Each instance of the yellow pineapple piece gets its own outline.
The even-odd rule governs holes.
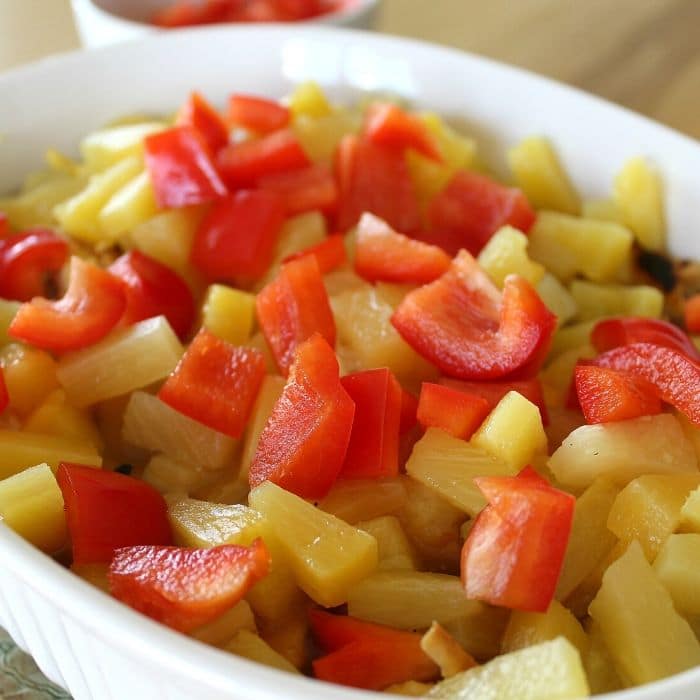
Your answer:
[[[528,239],[523,233],[510,226],[504,226],[493,235],[479,254],[477,260],[482,269],[488,274],[496,285],[502,288],[506,277],[510,274],[517,274],[526,279],[535,287],[540,283],[545,274],[545,268],[540,264],[531,260],[527,253]]]
[[[388,478],[384,479],[345,479],[337,481],[326,496],[318,503],[318,507],[322,510],[333,515],[350,524],[356,524],[362,520],[367,520],[395,512],[402,508],[406,504],[407,494],[403,480],[399,478]]]
[[[581,280],[574,280],[570,285],[569,290],[578,307],[577,320],[584,321],[610,316],[635,316],[655,318],[660,318],[663,312],[664,300],[663,293],[655,287],[644,285],[597,284]]]
[[[578,313],[578,307],[575,300],[566,288],[555,276],[546,271],[544,275],[537,285],[537,291],[540,297],[550,311],[556,315],[558,328],[569,322]]]
[[[105,593],[110,594],[109,571],[109,565],[104,563],[88,564],[82,564],[78,565],[73,563],[70,568],[72,572],[93,586],[99,589]]]
[[[240,632],[256,633],[257,629],[254,614],[247,601],[242,600],[214,620],[199,627],[189,633],[191,637],[209,645],[225,648],[229,641]]]
[[[690,492],[681,509],[681,515],[680,529],[687,532],[696,532],[700,533],[700,488],[696,488]]]
[[[289,97],[289,108],[293,118],[295,119],[301,116],[305,116],[315,118],[323,117],[333,114],[333,109],[322,89],[315,81],[307,81],[297,85],[292,93]]]
[[[143,152],[143,139],[147,136],[167,128],[167,123],[154,121],[120,125],[92,132],[81,142],[80,149],[87,166],[93,171],[101,171],[129,157],[142,156]]]
[[[700,534],[671,534],[664,542],[653,563],[655,574],[668,591],[677,610],[686,616],[700,614]]]
[[[109,241],[115,241],[119,235],[132,230],[136,226],[150,219],[158,213],[158,209],[152,184],[148,172],[142,172],[136,176],[113,194],[100,211],[98,215],[98,226],[102,233],[102,240]]]
[[[594,620],[588,617],[586,628],[589,639],[589,649],[583,660],[592,696],[596,695],[621,690],[623,686],[612,659],[603,639],[600,627]]]
[[[429,630],[422,636],[420,645],[422,649],[439,667],[443,678],[449,678],[460,672],[478,665],[474,658],[464,650],[454,637],[437,622],[433,622]]]
[[[595,200],[587,200],[583,202],[582,209],[582,214],[583,218],[614,222],[624,224],[618,207],[613,199],[599,199]]]
[[[255,319],[255,298],[252,294],[220,284],[210,285],[207,292],[202,311],[202,325],[220,338],[235,345],[242,345],[249,340]]]
[[[350,264],[346,264],[330,272],[324,276],[324,285],[329,297],[337,296],[345,292],[370,287],[367,283],[355,273],[353,268]]]
[[[419,681],[408,681],[406,682],[392,685],[386,688],[383,692],[387,694],[391,694],[412,697],[421,697],[427,695],[428,691],[434,687],[434,684],[418,682]]]
[[[140,478],[150,484],[162,494],[193,494],[213,484],[218,476],[217,472],[186,464],[163,454],[157,454],[151,457]]]
[[[378,547],[378,570],[389,570],[404,569],[415,570],[419,568],[417,555],[406,535],[397,517],[390,515],[385,515],[356,523],[358,529],[365,531],[376,539]]]
[[[425,113],[420,115],[420,119],[437,142],[438,147],[445,164],[454,172],[465,169],[470,169],[475,165],[477,148],[475,140],[459,133],[450,126],[438,115],[434,113]]]
[[[590,359],[596,357],[597,353],[591,345],[584,344],[558,354],[541,372],[540,377],[548,402],[562,407],[566,404],[574,377],[574,370],[580,359]]]
[[[300,115],[294,119],[293,129],[304,150],[312,161],[325,162],[331,163],[338,144],[345,135],[355,133],[359,130],[361,120],[358,114],[345,110],[340,110],[327,115],[318,117],[312,117],[308,115]]]
[[[234,636],[223,648],[228,651],[236,655],[276,669],[299,675],[298,669],[293,665],[283,656],[276,651],[255,632],[245,629],[241,629]]]
[[[426,207],[432,199],[446,187],[456,170],[444,163],[438,163],[433,159],[425,156],[412,149],[408,149],[405,156],[415,193],[422,208]]]
[[[8,334],[8,329],[10,324],[17,312],[20,306],[20,302],[0,299],[0,350],[1,352],[4,346],[12,342],[12,338]]]
[[[553,358],[568,350],[576,349],[583,345],[590,345],[590,338],[592,330],[598,321],[587,321],[568,325],[563,328],[558,329],[553,338],[549,357]]]
[[[299,670],[303,670],[309,667],[309,628],[308,611],[309,607],[308,599],[291,607],[274,619],[268,621],[262,620],[260,627],[260,637],[265,643],[294,667]]]
[[[11,408],[22,417],[27,416],[41,404],[49,394],[59,388],[56,363],[49,353],[32,347],[13,343],[4,347],[0,356],[0,365],[2,369],[9,396]]]
[[[262,353],[265,363],[266,372],[271,375],[275,375],[280,371],[273,357],[266,340],[262,332],[258,330],[245,344],[245,346],[255,349]]]
[[[248,482],[239,480],[238,475],[227,475],[224,478],[196,491],[192,494],[195,498],[215,503],[226,504],[242,504],[247,502],[249,487]]]

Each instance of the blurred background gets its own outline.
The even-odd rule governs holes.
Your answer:
[[[488,0],[384,0],[377,27],[379,31],[423,39],[461,48],[529,69],[571,84],[624,105],[700,139],[700,42],[697,37],[700,24],[700,0]],[[69,0],[0,0],[0,70],[49,54],[78,47],[78,40],[72,19]]]

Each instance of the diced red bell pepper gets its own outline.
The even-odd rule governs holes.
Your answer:
[[[418,201],[408,167],[403,154],[353,135],[347,135],[341,141],[336,152],[335,163],[340,195],[340,201],[336,229],[344,233],[355,226],[364,212],[370,212],[384,220],[396,231],[407,234],[417,231],[421,226],[421,217]]]
[[[111,274],[122,280],[126,294],[127,306],[121,321],[127,326],[145,319],[163,314],[181,340],[187,336],[193,324],[196,312],[193,296],[188,286],[178,274],[158,261],[136,250],[132,250],[118,258],[108,269]]]
[[[234,94],[229,98],[228,115],[228,121],[233,125],[245,128],[261,134],[267,134],[287,127],[290,121],[290,112],[288,108],[276,101],[250,95]]]
[[[73,550],[73,560],[74,564],[109,563],[117,549],[134,545],[168,545],[173,542],[168,518],[166,502],[159,492],[146,482],[115,472],[62,462],[55,475],[64,499],[67,523]]]
[[[238,603],[253,586],[269,573],[270,555],[263,541],[258,538],[250,546],[226,545],[205,549],[194,549],[175,547],[144,546],[119,549],[112,560],[109,572],[110,592],[116,598],[146,615],[176,630],[188,632],[217,618]]]
[[[235,438],[240,437],[247,423],[249,415],[266,371],[264,356],[256,348],[238,347],[218,338],[203,327],[192,341],[176,368],[167,379],[157,394],[160,399],[181,413],[217,431]]]
[[[409,681],[432,681],[439,675],[439,668],[425,653],[420,646],[422,635],[418,633],[393,629],[388,627],[367,622],[343,615],[335,615],[319,610],[312,610],[309,615],[312,629],[317,642],[326,654],[312,663],[315,678],[352,687],[374,690],[381,690],[393,684]]]
[[[536,215],[524,194],[518,189],[505,186],[484,175],[463,171],[455,175],[444,190],[435,197],[429,206],[428,218],[436,243],[440,241],[450,255],[454,255],[463,247],[476,256],[497,230],[505,225],[510,225],[526,233],[535,221]]]
[[[227,125],[218,111],[197,92],[193,92],[185,103],[180,109],[176,117],[176,125],[192,127],[200,134],[206,143],[211,153],[215,153],[227,144],[229,140],[229,131]]]
[[[285,206],[282,200],[273,193],[258,191],[239,191],[215,203],[200,224],[195,235],[190,255],[191,263],[211,282],[220,281],[246,287],[258,280],[265,273],[272,261],[279,234],[285,219]]]
[[[553,488],[530,467],[526,467],[517,477],[478,477],[474,481],[487,498],[488,504],[478,516],[463,546],[461,562],[461,576],[467,597],[513,609],[537,612],[545,612],[552,601],[568,544],[576,498],[571,495]]]
[[[610,422],[630,419],[646,415],[654,415],[661,412],[661,402],[653,385],[645,379],[607,368],[584,364],[575,367],[575,389],[579,404],[588,424]]]
[[[346,456],[340,476],[344,478],[377,478],[397,476],[399,471],[399,434],[402,399],[402,388],[390,370],[383,368],[353,373],[341,378],[341,383],[355,404],[355,416]]]
[[[175,28],[215,23],[225,21],[231,5],[231,0],[206,0],[202,2],[195,0],[178,0],[171,5],[165,7],[154,15],[152,19],[153,23],[164,28]]]
[[[433,282],[448,270],[451,262],[450,258],[441,248],[415,240],[394,231],[387,223],[370,213],[366,213],[361,218],[357,227],[354,267],[357,274],[370,282],[383,281],[387,282],[424,284]]]
[[[6,213],[0,210],[0,238],[7,236],[10,232],[9,222]]]
[[[43,228],[34,228],[9,236],[0,240],[0,298],[27,301],[38,296],[47,296],[47,288],[55,283],[54,277],[63,267],[69,257],[69,247],[67,241],[57,235],[51,230]]]
[[[332,234],[320,243],[288,256],[282,261],[285,263],[310,255],[315,257],[322,275],[326,274],[343,265],[347,260],[347,254],[344,241],[344,237],[340,234]]]
[[[230,144],[218,153],[217,162],[221,174],[227,185],[233,189],[256,186],[262,178],[277,174],[308,167],[311,163],[293,131],[289,129],[281,129],[259,139]]]
[[[292,363],[297,346],[315,333],[320,333],[331,346],[335,345],[336,331],[334,318],[318,264],[315,256],[305,256],[283,265],[275,278],[259,292],[256,298],[256,311],[258,322],[277,365],[282,374],[286,375]]]
[[[442,385],[427,382],[422,384],[417,413],[418,422],[425,427],[434,427],[439,428],[458,438],[468,440],[479,427],[491,410],[489,403],[486,399],[476,395],[464,393]]]
[[[406,295],[393,314],[391,321],[403,338],[419,353],[448,375],[463,379],[486,380],[534,376],[544,360],[556,325],[556,318],[547,308],[529,282],[513,274],[506,278],[502,295],[468,252],[462,250],[445,274],[433,283],[419,288]]]
[[[598,322],[594,327],[591,333],[591,341],[598,352],[604,352],[613,348],[636,343],[649,343],[674,349],[697,361],[700,360],[700,353],[687,335],[677,326],[669,322],[658,319],[631,317],[622,317],[603,320]]]
[[[20,306],[9,327],[8,333],[11,337],[27,342],[37,347],[57,352],[76,350],[94,344],[105,336],[118,322],[126,307],[126,295],[123,283],[106,271],[75,256],[71,261],[69,286],[64,296],[55,302],[39,297]]]
[[[270,175],[262,178],[258,182],[258,186],[262,189],[277,193],[284,199],[288,215],[293,215],[309,211],[316,210],[326,213],[334,212],[338,204],[339,192],[333,173],[328,165],[321,163],[310,165],[304,168]]]
[[[2,367],[0,367],[0,413],[2,413],[9,404],[9,396],[4,378]]]
[[[227,190],[215,167],[206,143],[197,130],[188,126],[177,126],[165,131],[153,134],[144,138],[145,160],[153,187],[157,204],[161,208],[178,208],[210,202],[227,195]]]
[[[685,301],[684,308],[684,321],[687,331],[691,333],[700,333],[700,294],[696,294]]]
[[[401,413],[399,431],[400,435],[403,435],[412,429],[418,422],[417,414],[418,408],[418,400],[410,393],[404,389],[402,389]]]
[[[261,435],[249,472],[249,484],[253,488],[267,479],[304,498],[319,499],[327,494],[341,470],[350,438],[355,410],[354,403],[340,382],[338,362],[332,348],[318,332],[298,347],[283,394],[276,404]]]
[[[427,157],[439,162],[443,160],[436,142],[423,123],[416,117],[406,112],[396,105],[391,103],[375,103],[368,108],[364,125],[364,132],[369,140],[378,145],[394,149],[403,154],[405,150],[411,148]]]

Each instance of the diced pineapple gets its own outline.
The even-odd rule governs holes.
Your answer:
[[[275,375],[280,371],[273,357],[266,340],[262,332],[258,330],[245,344],[246,347],[253,348],[259,351],[263,356],[265,364],[266,372],[271,375]]]
[[[453,505],[471,516],[477,515],[486,504],[486,500],[474,482],[474,477],[483,476],[506,476],[516,474],[517,468],[478,446],[452,436],[438,428],[428,428],[425,434],[415,445],[406,466],[407,473],[413,478],[434,490]]]
[[[684,615],[700,615],[700,534],[671,534],[665,541],[652,565],[658,578],[669,592],[677,610]]]
[[[583,345],[590,345],[590,341],[591,332],[598,321],[590,321],[586,322],[572,324],[558,330],[554,335],[550,352],[550,357],[555,357],[568,350],[576,349]]]
[[[296,668],[296,669],[303,670],[309,667],[309,629],[308,610],[309,606],[308,601],[296,604],[275,618],[268,621],[262,620],[260,627],[260,635],[264,642]]]
[[[100,563],[92,564],[77,564],[73,563],[70,568],[72,572],[93,586],[101,590],[105,593],[110,594],[109,571],[109,564]]]
[[[681,516],[680,529],[687,532],[696,532],[700,533],[700,487],[692,491],[688,496],[681,509]]]
[[[324,285],[329,297],[336,296],[346,292],[370,287],[367,283],[355,273],[353,268],[350,264],[346,264],[332,271],[324,276]]]
[[[588,618],[588,623],[586,628],[589,638],[589,649],[583,660],[592,696],[616,691],[624,688],[616,670],[612,659],[603,639],[600,627],[594,620]]]
[[[596,357],[597,353],[591,345],[584,344],[563,352],[553,359],[541,373],[540,377],[549,403],[559,406],[566,406],[574,377],[574,370],[580,359],[590,359]]]
[[[434,684],[424,683],[416,681],[405,681],[407,682],[392,685],[386,688],[383,692],[387,694],[391,694],[412,697],[421,697],[426,695],[434,686]]]
[[[549,141],[542,137],[529,137],[520,142],[517,146],[508,150],[508,163],[517,183],[536,209],[549,209],[569,214],[579,214],[581,206],[579,198],[569,178]]]
[[[497,657],[486,664],[463,672],[436,685],[428,694],[428,698],[443,698],[451,700],[471,700],[477,698],[505,700],[569,700],[588,696],[589,689],[579,653],[565,638],[559,638]]]
[[[219,475],[214,471],[209,470],[183,463],[163,454],[156,454],[149,461],[140,477],[163,494],[184,494],[191,495],[213,484]]]
[[[587,200],[583,202],[582,209],[582,218],[606,221],[610,221],[623,224],[621,214],[617,207],[616,203],[611,199],[599,199],[595,200]]]
[[[289,98],[289,107],[292,117],[295,119],[301,116],[305,116],[315,118],[324,117],[333,113],[333,109],[322,89],[315,81],[307,81],[297,85]]]
[[[249,340],[254,323],[255,315],[255,296],[247,292],[223,285],[216,284],[210,286],[207,292],[202,311],[202,325],[218,337],[234,345],[242,345]]]
[[[112,127],[92,132],[81,142],[80,149],[87,166],[94,171],[101,171],[128,157],[141,156],[143,152],[143,139],[147,136],[167,128],[166,123],[152,121]]]
[[[257,629],[253,612],[247,601],[243,600],[212,621],[191,631],[188,635],[202,642],[213,646],[224,647],[241,631],[255,634]]]
[[[301,115],[294,119],[293,129],[304,150],[312,161],[331,162],[339,142],[345,135],[357,132],[361,122],[359,116],[346,110],[341,110],[325,116],[317,117],[311,117],[307,115]]]
[[[618,672],[625,683],[635,685],[654,681],[696,666],[700,664],[700,645],[688,623],[675,611],[671,597],[654,573],[638,543],[633,541],[626,553],[608,568],[604,575],[601,588],[589,608],[590,615],[599,624],[604,641],[611,654]]]
[[[584,321],[610,316],[630,316],[660,318],[663,311],[664,299],[662,291],[653,286],[641,285],[598,284],[581,280],[574,280],[570,285],[569,290],[578,307],[577,320]]]
[[[144,464],[149,458],[149,452],[124,442],[122,435],[123,418],[131,395],[127,394],[101,402],[95,407],[94,412],[101,437],[104,443],[104,457],[116,463]]]
[[[529,464],[535,455],[547,452],[547,437],[544,431],[541,415],[538,407],[515,390],[506,394],[487,417],[470,441],[475,447],[480,448],[506,463],[510,468],[516,471]],[[517,431],[512,429],[517,425]]]
[[[414,190],[421,207],[425,208],[436,195],[444,189],[455,172],[455,169],[443,163],[438,163],[432,158],[427,157],[410,148],[406,153],[406,161],[413,184]]]
[[[692,444],[699,459],[700,459],[700,429],[692,423],[684,414],[679,411],[675,411],[674,414],[681,425],[686,436]]]
[[[248,482],[239,480],[237,473],[236,475],[228,475],[212,484],[193,493],[193,497],[215,503],[226,504],[241,504],[247,502],[249,490]]]
[[[243,629],[238,631],[232,639],[224,646],[224,650],[228,651],[236,655],[264,665],[294,674],[299,674],[298,669],[294,666],[283,656],[276,651],[257,634],[246,629]]]
[[[0,298],[0,350],[1,352],[4,346],[12,342],[12,338],[8,334],[8,328],[16,313],[20,306],[20,302],[12,301]]]
[[[647,475],[639,477],[630,482],[619,494],[615,500],[610,511],[607,524],[608,528],[625,546],[635,539],[640,544],[648,560],[653,561],[665,541],[677,528],[681,519],[681,509],[691,491],[700,485],[700,473],[692,474],[660,475]]]
[[[57,376],[57,365],[54,359],[45,351],[26,346],[13,343],[4,347],[0,356],[0,364],[2,368],[12,409],[23,418],[38,407],[50,393],[59,388]]]
[[[356,523],[357,527],[375,538],[378,546],[378,570],[395,570],[399,569],[418,570],[418,558],[397,517],[391,514]]]
[[[633,237],[630,231],[616,223],[576,218],[569,215],[546,211],[541,211],[529,234],[529,250],[531,258],[541,263],[562,281],[567,282],[579,272],[594,282],[606,282],[615,280],[619,268],[626,264],[631,255]]]
[[[450,126],[436,113],[423,113],[420,118],[423,123],[436,141],[441,154],[446,165],[454,171],[471,168],[475,165],[477,145],[475,140],[458,132]]]
[[[322,510],[333,515],[350,524],[356,524],[362,520],[367,520],[396,512],[405,505],[407,497],[406,489],[403,480],[399,478],[388,478],[384,479],[346,479],[337,481],[326,496],[318,503],[318,507]]]
[[[437,622],[433,622],[429,630],[422,636],[420,644],[422,649],[439,667],[443,678],[449,678],[460,672],[478,665],[474,658],[464,650],[454,637]]]
[[[578,311],[578,307],[576,302],[564,285],[553,275],[546,271],[544,275],[537,285],[537,291],[540,297],[550,311],[556,315],[558,328],[560,327],[575,317]]]
[[[46,463],[31,467],[0,481],[0,520],[24,538],[40,549],[48,553],[53,553],[61,549],[66,542],[67,532],[63,496],[50,467]]]
[[[114,193],[100,211],[98,217],[98,224],[102,234],[102,241],[115,241],[119,235],[130,231],[136,226],[150,219],[158,213],[158,209],[153,188],[148,172],[142,172]]]
[[[607,476],[619,484],[625,484],[637,477],[646,474],[697,474],[697,459],[692,446],[685,436],[676,418],[668,413],[617,422],[581,426],[572,432],[550,458],[548,465],[560,483],[578,489],[587,488],[597,476]]]
[[[346,602],[350,588],[375,570],[378,561],[377,544],[373,537],[316,508],[298,497],[269,482],[265,482],[251,491],[249,498],[250,505],[266,516],[274,533],[281,543],[287,555],[299,585],[314,601],[326,607],[333,607]]]
[[[528,256],[527,251],[528,239],[523,233],[510,226],[504,226],[495,233],[478,255],[477,261],[482,268],[491,278],[496,285],[502,288],[506,277],[510,274],[517,274],[526,279],[534,286],[538,285],[545,275],[545,268],[540,264],[531,260]]]
[[[77,406],[87,406],[149,385],[168,376],[176,366],[183,352],[182,345],[163,315],[134,324],[126,329],[114,331],[101,341],[83,350],[65,354],[60,360],[57,375],[68,396],[70,402]]]
[[[78,174],[80,166],[77,162],[68,156],[53,148],[49,148],[45,153],[45,161],[51,171],[58,173],[74,176]]]

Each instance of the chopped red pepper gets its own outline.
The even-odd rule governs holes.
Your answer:
[[[74,256],[71,261],[69,286],[64,296],[55,302],[38,297],[20,307],[9,327],[8,334],[12,337],[29,343],[37,347],[58,352],[76,350],[94,344],[105,336],[118,322],[126,307],[126,295],[123,283],[106,271]]]
[[[372,214],[367,213],[362,216],[357,227],[354,269],[362,277],[370,282],[380,281],[422,284],[429,283],[437,279],[449,269],[451,261],[449,256],[439,247],[415,240],[394,231],[388,224]]]
[[[292,215],[314,210],[318,210],[327,213],[335,211],[339,197],[338,188],[332,172],[328,165],[320,163],[296,170],[274,174],[261,178],[258,182],[258,186],[262,189],[277,193],[284,199],[288,214]]]
[[[417,414],[418,406],[418,400],[410,393],[404,389],[402,389],[401,413],[399,431],[401,436],[403,435],[412,429],[418,422]]]
[[[527,377],[536,374],[545,358],[556,323],[556,318],[546,307],[528,281],[513,274],[506,278],[502,295],[468,252],[462,250],[445,274],[437,280],[407,294],[392,316],[392,323],[401,335],[414,349],[448,375],[463,379],[489,380],[510,377]]]
[[[235,346],[218,338],[203,327],[192,341],[176,368],[167,379],[158,393],[160,399],[183,414],[215,430],[235,438],[240,437],[247,423],[249,415],[266,371],[264,357],[258,349]]]
[[[217,110],[210,104],[197,92],[193,92],[187,101],[181,108],[176,117],[176,125],[192,127],[200,134],[206,143],[211,153],[215,153],[227,144],[229,140],[229,131],[225,122]]]
[[[198,131],[188,126],[180,126],[148,136],[144,140],[146,166],[153,185],[156,201],[160,208],[177,208],[210,202],[226,195],[227,190],[215,168],[205,141]]]
[[[10,232],[9,222],[6,213],[0,210],[0,238],[7,236]]]
[[[437,427],[449,433],[455,437],[468,440],[479,427],[491,410],[489,402],[480,396],[466,393],[438,384],[428,383],[423,383],[420,394],[417,415],[418,421],[425,427]]]
[[[132,250],[118,258],[108,269],[111,274],[123,281],[126,294],[127,305],[121,322],[128,325],[159,315],[164,315],[177,335],[183,340],[192,328],[196,313],[194,301],[191,291],[183,279],[172,270],[158,261],[136,250]]]
[[[261,134],[268,134],[288,126],[290,119],[290,112],[288,108],[275,101],[250,95],[234,94],[229,98],[228,119],[231,124],[251,130]]]
[[[316,258],[321,274],[324,275],[343,265],[347,260],[347,254],[344,241],[344,237],[340,234],[333,234],[321,242],[315,245],[293,254],[286,257],[283,261],[285,263],[301,258],[308,255],[312,255]]]
[[[335,481],[342,467],[350,438],[355,410],[354,403],[340,382],[338,362],[332,349],[320,334],[315,334],[297,348],[288,379],[281,397],[275,405],[261,436],[250,468],[249,481],[253,488],[267,479],[304,498],[319,499],[325,496]]]
[[[156,13],[152,19],[153,24],[166,28],[173,28],[215,23],[225,21],[230,8],[231,0],[206,0],[202,2],[196,2],[192,0],[178,0]]]
[[[686,329],[691,333],[700,333],[700,294],[696,294],[685,301],[684,308],[684,320]]]
[[[173,542],[164,498],[148,483],[122,474],[80,465],[61,463],[55,475],[64,499],[67,523],[72,545],[74,564],[105,563],[110,562],[116,549],[135,545],[167,545]]]
[[[296,347],[318,331],[331,346],[335,345],[336,333],[335,322],[319,267],[315,256],[305,256],[283,265],[275,278],[259,292],[256,298],[256,311],[259,324],[269,347],[282,374],[287,374],[293,360]]]
[[[217,618],[240,601],[255,583],[265,577],[269,571],[270,557],[264,542],[257,538],[250,546],[226,545],[205,549],[191,549],[176,547],[142,546],[121,548],[116,553],[109,569],[110,592],[116,598],[148,616],[179,631],[188,632]]]
[[[0,413],[2,413],[7,407],[9,403],[9,396],[4,378],[2,367],[0,367]]]
[[[568,544],[576,498],[571,495],[553,488],[530,467],[526,467],[517,477],[481,477],[474,480],[489,502],[478,516],[463,546],[461,564],[461,575],[467,597],[482,600],[495,605],[526,611],[545,612],[552,601]]]

